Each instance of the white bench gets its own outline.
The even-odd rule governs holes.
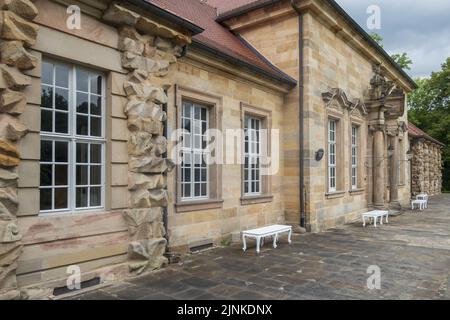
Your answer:
[[[417,205],[418,209],[421,211],[426,208],[427,208],[427,200],[423,200],[420,199],[416,200],[412,200],[411,203],[411,207],[413,211]]]
[[[425,208],[428,208],[428,201],[429,197],[428,194],[424,193],[420,194],[416,196],[416,200],[424,200],[425,202]]]
[[[278,235],[281,233],[288,233],[288,239],[289,245],[291,242],[292,226],[284,225],[272,225],[265,227],[244,231],[242,233],[243,249],[244,253],[247,250],[246,239],[248,237],[256,239],[256,252],[259,253],[260,251],[260,246],[263,245],[264,237],[273,236],[273,247],[275,248],[277,247]]]
[[[383,217],[385,217],[386,221],[387,224],[388,222],[389,211],[378,210],[374,210],[366,213],[362,213],[363,225],[365,228],[366,224],[365,218],[374,219],[374,226],[377,227],[377,219],[380,218],[380,224],[383,225]]]

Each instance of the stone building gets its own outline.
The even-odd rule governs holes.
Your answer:
[[[441,194],[442,188],[442,170],[443,166],[442,157],[442,149],[444,145],[411,123],[408,123],[408,131],[411,149],[411,192],[413,196],[422,193],[426,193],[432,196]]]
[[[46,296],[64,290],[68,275],[81,271],[81,281],[108,281],[165,266],[172,254],[219,242],[245,229],[276,223],[288,223],[317,232],[355,220],[361,213],[373,208],[401,209],[410,199],[410,170],[407,157],[409,147],[405,94],[416,88],[414,82],[334,1],[174,0],[1,0],[0,5],[0,125],[0,296],[5,298]],[[232,136],[212,151],[208,147],[208,129],[244,131],[245,135]],[[241,149],[241,161],[206,163],[206,155],[225,158]],[[267,174],[261,173],[269,159],[277,169]],[[171,138],[185,128],[178,140]],[[182,152],[172,153],[179,144]]]

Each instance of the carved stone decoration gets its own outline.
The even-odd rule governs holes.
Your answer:
[[[350,114],[359,117],[365,117],[368,113],[365,104],[359,99],[355,99],[352,101],[349,100],[346,94],[343,89],[337,88],[333,88],[328,91],[323,93],[322,92],[322,97],[325,103],[327,108],[336,110],[342,112],[345,110],[349,110]]]
[[[166,174],[173,169],[174,163],[170,160],[163,157],[167,150],[167,141],[163,134],[164,126],[167,116],[162,107],[169,101],[165,90],[169,88],[162,79],[169,73],[170,65],[176,62],[182,51],[182,45],[188,42],[183,35],[177,32],[150,20],[133,11],[122,3],[118,2],[110,5],[103,17],[107,21],[118,26],[119,38],[118,46],[122,53],[122,67],[128,71],[127,79],[124,83],[124,88],[128,101],[124,108],[124,112],[127,117],[127,125],[129,133],[128,146],[129,171],[128,175],[129,209],[123,213],[129,229],[130,241],[128,249],[129,259],[129,271],[138,273],[159,268],[169,263],[164,256],[167,243],[163,221],[164,208],[168,205],[169,200],[167,188],[167,179]]]
[[[33,45],[36,41],[38,25],[32,21],[38,14],[37,9],[30,0],[0,0],[0,22],[1,26],[0,39],[0,299],[14,299],[23,297],[17,285],[16,277],[17,261],[22,251],[21,237],[17,221],[18,199],[18,192],[17,188],[18,182],[17,168],[20,162],[20,156],[17,145],[20,140],[28,133],[28,129],[18,118],[25,110],[27,102],[23,90],[31,84],[31,78],[22,71],[35,68],[38,63],[38,58],[32,55],[27,48]]]

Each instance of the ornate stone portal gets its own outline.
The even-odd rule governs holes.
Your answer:
[[[390,201],[389,208],[397,210],[401,208],[398,199],[398,180],[399,150],[398,146],[399,134],[403,127],[403,123],[398,120],[404,113],[405,107],[405,95],[403,91],[396,86],[394,82],[387,80],[379,64],[373,67],[374,75],[370,83],[370,88],[366,104],[370,113],[370,127],[373,137],[373,204],[376,209],[387,209],[387,205],[385,197],[385,189],[386,185],[385,176],[387,165],[387,161],[390,161],[390,171],[389,175],[390,183]],[[386,135],[389,139],[388,144],[388,160],[385,156],[386,150]]]
[[[1,59],[0,64],[0,299],[9,299],[20,298],[21,294],[18,289],[16,277],[17,261],[22,251],[21,237],[17,223],[18,197],[18,166],[20,162],[20,155],[17,148],[18,142],[27,134],[28,130],[25,125],[20,122],[18,118],[25,110],[27,101],[23,90],[31,84],[31,78],[23,72],[35,68],[39,60],[26,50],[36,42],[38,26],[31,21],[38,15],[36,7],[28,0],[0,0],[0,7],[0,55]]]
[[[166,264],[167,260],[164,256],[167,243],[163,221],[164,208],[168,205],[167,178],[165,174],[174,167],[173,162],[163,157],[167,150],[167,140],[163,135],[164,123],[167,114],[163,111],[163,105],[167,103],[168,98],[165,91],[171,86],[166,84],[164,78],[168,75],[170,66],[180,57],[188,39],[181,34],[158,24],[118,4],[112,4],[104,15],[104,19],[119,26],[119,48],[122,52],[122,66],[129,71],[124,87],[128,100],[124,112],[128,118],[129,139],[128,144],[129,174],[129,209],[123,212],[129,229],[130,241],[128,251],[130,261],[129,266],[131,272],[141,273],[145,271],[159,268]],[[146,30],[142,34],[137,30]]]

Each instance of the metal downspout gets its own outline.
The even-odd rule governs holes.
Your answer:
[[[306,227],[306,219],[305,206],[306,190],[304,180],[304,157],[303,159],[304,151],[304,83],[303,66],[304,62],[303,45],[303,40],[304,36],[303,29],[303,17],[302,13],[299,9],[295,4],[295,0],[290,0],[290,3],[293,9],[297,12],[298,16],[299,42],[299,110],[299,164],[300,168],[299,173],[299,184],[300,188],[299,192],[300,210],[300,226],[304,228]]]

